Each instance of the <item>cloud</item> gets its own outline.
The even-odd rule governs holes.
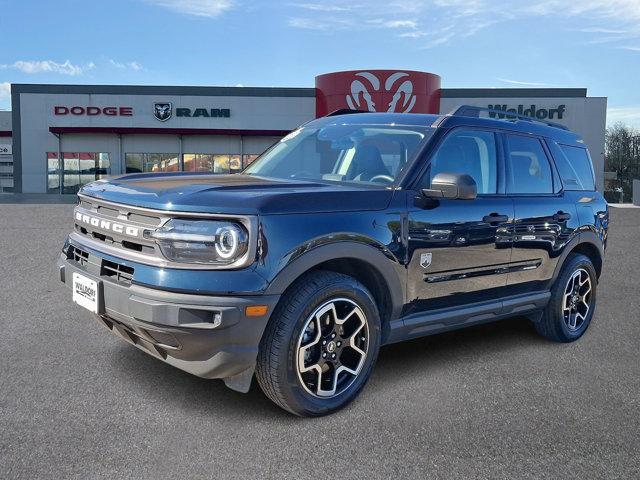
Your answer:
[[[640,52],[640,46],[620,46],[619,49],[622,49],[636,52]]]
[[[417,24],[415,21],[411,20],[394,20],[392,21],[388,21],[383,23],[384,27],[389,28],[408,28],[413,29],[417,28]]]
[[[227,11],[232,9],[235,5],[234,0],[146,0],[148,3],[163,7],[179,13],[204,17],[214,18]]]
[[[404,32],[398,35],[401,38],[420,38],[428,35],[428,33],[423,31],[411,31],[407,32]]]
[[[616,29],[611,29],[599,27],[589,27],[587,28],[582,28],[577,31],[579,31],[585,33],[594,33],[615,34],[624,34],[628,32],[626,30]]]
[[[337,29],[352,28],[356,26],[348,19],[330,18],[326,19],[322,19],[299,17],[290,18],[288,22],[289,26],[296,28],[310,30],[324,31]]]
[[[344,6],[323,4],[307,3],[295,3],[290,5],[299,8],[313,11],[328,12],[346,12],[351,10],[351,6]]]
[[[51,60],[19,60],[11,64],[4,64],[0,65],[0,68],[5,69],[15,69],[27,74],[51,73],[55,73],[64,75],[75,76],[81,75],[87,71],[95,68],[95,64],[92,61],[84,65],[76,65],[67,60],[63,63],[58,63]]]
[[[523,12],[541,15],[566,16],[582,16],[600,19],[607,19],[640,20],[640,3],[636,0],[582,0],[579,2],[570,3],[565,0],[538,0],[531,3],[522,9]]]
[[[586,0],[570,3],[565,0],[369,0],[361,5],[354,4],[352,0],[326,0],[321,3],[288,3],[288,13],[294,12],[288,23],[289,27],[327,32],[344,29],[359,31],[385,28],[398,30],[393,35],[422,48],[430,48],[474,35],[478,32],[491,26],[513,20],[522,21],[530,18],[552,16],[559,19],[575,18],[578,26],[574,31],[588,36],[583,43],[616,46],[622,42],[640,38],[640,0]]]
[[[0,99],[2,99],[9,98],[11,94],[11,84],[8,82],[0,82]]]
[[[617,122],[621,122],[637,126],[640,126],[640,106],[628,106],[624,107],[611,107],[607,109],[607,124],[611,125]]]
[[[114,67],[120,69],[129,69],[133,71],[139,71],[144,70],[144,68],[140,63],[136,61],[126,62],[118,62],[112,59],[109,59],[109,64]]]
[[[553,87],[554,85],[546,83],[531,82],[514,80],[510,79],[501,78],[497,78],[498,81],[509,84],[514,85],[526,86],[537,87]]]

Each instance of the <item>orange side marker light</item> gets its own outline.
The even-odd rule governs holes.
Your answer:
[[[253,305],[245,307],[245,315],[248,317],[258,317],[266,315],[266,314],[268,310],[268,306],[266,305]]]

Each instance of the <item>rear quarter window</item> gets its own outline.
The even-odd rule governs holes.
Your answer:
[[[557,144],[560,156],[557,162],[557,167],[561,177],[565,190],[595,190],[595,182],[591,159],[586,148]]]

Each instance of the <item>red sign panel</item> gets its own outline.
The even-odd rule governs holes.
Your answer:
[[[440,77],[434,74],[407,70],[357,70],[330,73],[316,76],[316,116],[321,117],[333,111],[346,108],[365,111],[407,113],[439,113],[440,103]]]

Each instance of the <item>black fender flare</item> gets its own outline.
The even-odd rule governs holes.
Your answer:
[[[339,259],[359,260],[367,263],[379,273],[386,283],[390,295],[391,305],[391,319],[398,318],[401,314],[404,303],[405,295],[404,286],[405,282],[401,275],[404,267],[397,262],[388,250],[384,254],[381,248],[367,244],[350,241],[339,241],[333,243],[325,244],[306,251],[291,261],[275,275],[264,293],[268,295],[281,295],[297,279],[306,272],[327,261]]]
[[[580,231],[578,235],[575,235],[572,239],[564,248],[556,265],[554,273],[549,283],[549,289],[554,284],[569,254],[578,246],[582,244],[588,244],[596,249],[600,258],[601,263],[604,259],[604,249],[603,244],[596,232],[590,229],[585,229]]]

